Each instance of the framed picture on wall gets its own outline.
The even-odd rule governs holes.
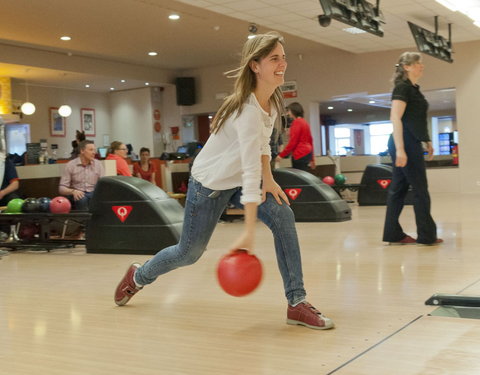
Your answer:
[[[95,136],[96,132],[95,114],[95,110],[91,108],[82,108],[81,111],[81,129],[85,132],[85,136]]]
[[[66,118],[61,116],[58,111],[58,107],[51,107],[49,108],[50,118],[50,135],[54,137],[65,137],[66,133]]]

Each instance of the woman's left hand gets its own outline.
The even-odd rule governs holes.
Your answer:
[[[277,202],[277,203],[281,205],[282,203],[282,199],[289,205],[291,204],[290,203],[286,194],[285,193],[277,183],[271,178],[272,179],[263,180],[262,189],[262,204],[266,199],[266,195],[267,193],[271,193]]]
[[[432,144],[432,142],[428,141],[430,142],[426,142],[426,150],[428,154],[427,160],[428,159],[429,161],[433,160],[433,156],[434,150]]]

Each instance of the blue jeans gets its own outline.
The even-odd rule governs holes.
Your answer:
[[[150,284],[159,276],[177,268],[195,263],[203,253],[219,219],[229,202],[240,208],[244,207],[240,204],[241,188],[217,191],[203,187],[199,182],[191,178],[187,194],[182,235],[178,244],[163,249],[136,271],[135,278],[136,282],[142,285]],[[258,216],[273,232],[277,261],[284,284],[285,294],[290,304],[295,304],[306,298],[306,294],[303,283],[303,279],[300,250],[296,231],[294,214],[287,204],[279,205],[271,194],[267,194],[267,200],[258,207]]]
[[[89,205],[90,201],[93,196],[93,191],[91,192],[84,192],[84,197],[77,201],[74,201],[72,196],[73,205],[73,208],[78,211],[89,211]]]

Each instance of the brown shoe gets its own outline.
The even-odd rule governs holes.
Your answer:
[[[412,245],[417,243],[415,239],[408,235],[406,235],[402,240],[394,242],[389,242],[389,245]]]
[[[135,271],[142,266],[138,263],[133,263],[128,267],[127,271],[122,279],[118,285],[115,292],[114,301],[118,306],[122,306],[126,304],[137,292],[144,287],[138,287],[135,283],[133,278]]]
[[[288,304],[287,317],[287,324],[296,325],[302,325],[312,329],[316,329],[323,330],[330,329],[334,327],[332,320],[326,317],[319,311],[308,302],[302,302],[294,307]]]

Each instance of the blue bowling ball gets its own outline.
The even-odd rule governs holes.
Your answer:
[[[47,197],[42,197],[37,199],[39,205],[38,212],[50,212],[50,203],[51,199]]]

